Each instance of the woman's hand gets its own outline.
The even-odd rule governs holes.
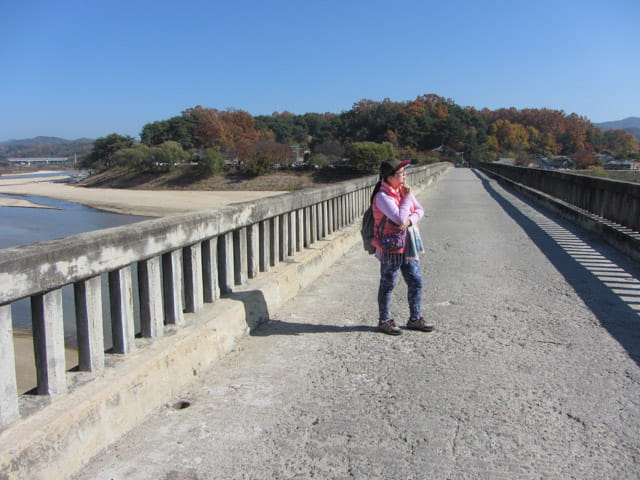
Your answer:
[[[405,195],[410,195],[412,193],[412,189],[409,184],[404,184],[402,185],[404,190]]]

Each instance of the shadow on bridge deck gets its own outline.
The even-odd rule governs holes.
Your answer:
[[[298,335],[314,333],[340,333],[363,332],[373,332],[377,331],[377,327],[363,325],[349,326],[345,326],[314,324],[308,324],[295,322],[277,321],[269,323],[269,328],[260,328],[250,334],[254,336],[289,335]]]
[[[510,190],[519,199],[536,211],[543,214],[537,222],[526,216],[499,192],[495,189],[490,181],[481,173],[474,171],[488,193],[501,207],[527,234],[540,250],[563,276],[597,318],[600,323],[625,349],[636,364],[640,365],[640,280],[640,268],[637,263],[615,250],[590,241],[596,235],[557,217],[553,221],[549,221],[549,212],[518,192]]]
[[[292,322],[273,320],[270,315],[268,305],[263,292],[260,290],[251,290],[230,293],[224,297],[243,303],[247,323],[251,328],[250,335],[260,337],[276,335],[299,335],[311,333],[337,333],[360,332],[372,332],[377,330],[377,327],[360,325],[350,326],[340,326],[328,324],[316,324]]]

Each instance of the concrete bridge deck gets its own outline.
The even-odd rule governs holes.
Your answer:
[[[639,478],[640,464],[640,266],[579,229],[535,208],[477,171],[454,168],[418,196],[427,214],[421,225],[426,252],[422,260],[424,314],[438,325],[434,333],[407,331],[397,338],[375,333],[378,263],[356,246],[306,292],[270,314],[270,319],[165,408],[154,412],[148,420],[96,458],[74,479],[158,479],[421,478],[438,479]],[[394,318],[404,321],[407,315],[404,283],[400,281],[393,298]]]

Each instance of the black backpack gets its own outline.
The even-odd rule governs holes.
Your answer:
[[[361,229],[360,229],[363,245],[364,250],[371,254],[375,254],[377,248],[370,243],[374,238],[375,235],[374,232],[375,223],[372,206],[369,206],[365,212],[362,219]],[[386,216],[384,216],[380,226],[380,230],[384,229],[384,225],[386,222]]]

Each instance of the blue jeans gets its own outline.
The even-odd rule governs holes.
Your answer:
[[[408,299],[410,314],[410,318],[420,318],[421,314],[421,300],[423,283],[419,264],[418,260],[409,260],[408,262],[394,263],[385,263],[381,262],[380,271],[380,281],[378,294],[379,320],[384,321],[390,319],[390,305],[391,295],[396,282],[398,270],[400,270],[407,285],[408,291]]]

